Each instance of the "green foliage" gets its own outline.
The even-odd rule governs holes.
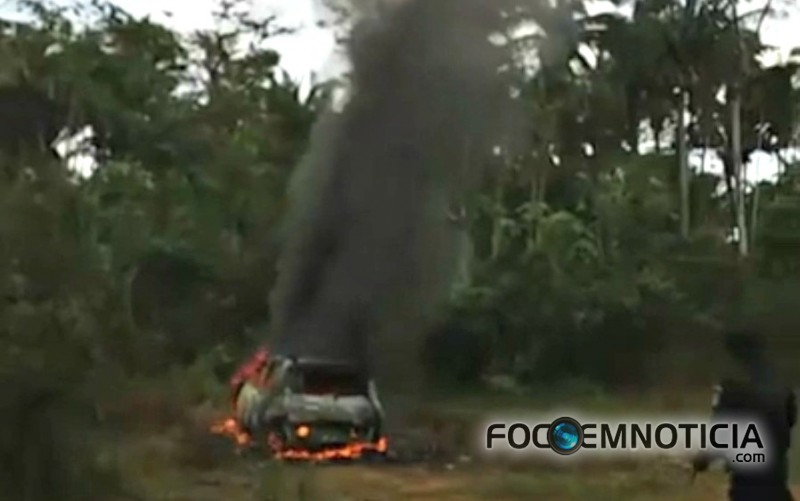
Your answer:
[[[800,260],[798,260],[798,251],[800,251],[800,206],[800,178],[797,171],[797,166],[791,166],[777,186],[761,188],[766,192],[763,196],[766,201],[759,219],[760,227],[760,249],[762,253],[762,263],[763,269],[768,276],[780,278],[797,277],[800,270]]]
[[[90,499],[102,492],[100,472],[92,473],[94,453],[76,449],[83,436],[95,429],[93,408],[114,394],[108,371],[132,374],[160,375],[167,386],[185,386],[189,406],[216,389],[207,353],[220,344],[239,352],[268,318],[265,301],[273,279],[274,227],[282,212],[284,187],[291,167],[301,155],[323,93],[316,89],[306,98],[295,83],[278,73],[278,55],[257,45],[242,48],[245,39],[263,35],[271,21],[222,15],[220,30],[197,34],[188,45],[173,31],[146,20],[135,19],[113,6],[93,7],[93,22],[79,28],[65,12],[32,3],[34,22],[0,33],[0,84],[43,92],[54,108],[67,111],[50,126],[77,131],[88,125],[95,132],[88,149],[95,152],[96,168],[87,175],[76,175],[67,164],[39,151],[36,138],[22,136],[18,143],[28,149],[3,152],[0,182],[0,380],[9,390],[0,401],[4,413],[0,451],[4,464],[3,492],[15,500]],[[174,364],[190,365],[194,387],[172,374]],[[92,495],[82,488],[93,485]]]
[[[500,225],[504,243],[502,251],[473,264],[472,284],[456,293],[455,305],[445,329],[436,332],[434,338],[440,340],[449,334],[451,340],[431,362],[458,372],[472,366],[472,377],[492,361],[497,370],[511,370],[526,382],[580,377],[613,385],[643,380],[649,358],[657,353],[667,334],[662,323],[665,315],[691,315],[664,263],[674,231],[674,192],[666,169],[670,160],[659,157],[635,157],[600,176],[584,201],[577,200],[576,206],[593,204],[592,212],[553,209],[541,203],[532,214],[529,201],[503,210],[502,220],[487,214],[474,218],[479,226],[488,219]],[[485,352],[487,340],[491,340],[494,361],[475,356]],[[496,207],[484,204],[484,210],[495,211]],[[625,357],[625,364],[615,363],[619,356]]]
[[[113,322],[103,323],[109,316],[106,297],[114,290],[105,273],[101,255],[86,236],[83,220],[90,212],[78,195],[80,190],[70,183],[58,165],[43,158],[39,163],[40,169],[23,171],[25,175],[0,181],[0,234],[4,236],[0,248],[0,298],[0,382],[6,390],[0,402],[3,417],[0,436],[0,456],[3,462],[3,494],[12,499],[86,499],[85,475],[95,467],[92,455],[82,452],[89,412],[81,388],[98,360],[99,352],[113,334]],[[97,470],[97,493],[107,489]]]

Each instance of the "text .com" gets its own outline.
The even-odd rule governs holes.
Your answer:
[[[712,421],[697,419],[639,419],[622,421],[618,420],[578,418],[563,416],[554,418],[540,417],[521,419],[497,419],[488,421],[481,429],[481,448],[487,454],[510,455],[514,456],[535,455],[553,458],[658,454],[684,454],[702,451],[741,465],[765,465],[769,459],[769,448],[768,439],[758,421],[751,419]]]

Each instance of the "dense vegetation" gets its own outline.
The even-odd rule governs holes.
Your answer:
[[[797,63],[761,66],[760,22],[771,12],[738,13],[735,0],[660,0],[636,2],[632,17],[610,14],[588,17],[579,2],[544,3],[509,14],[509,32],[535,19],[542,31],[508,38],[519,56],[518,101],[532,119],[523,153],[496,155],[483,189],[462,204],[459,220],[471,248],[461,278],[428,341],[427,364],[438,379],[470,384],[487,372],[513,373],[521,383],[578,378],[616,387],[701,375],[720,324],[749,321],[776,335],[784,353],[797,353],[790,335],[800,324],[797,293],[800,289],[800,182],[788,153],[798,135]],[[0,481],[14,499],[50,499],[53,492],[80,492],[67,486],[73,472],[47,465],[64,434],[56,430],[85,414],[84,401],[101,402],[133,376],[162,377],[170,370],[208,360],[222,377],[237,358],[268,335],[267,295],[272,287],[288,178],[305,149],[314,120],[329,100],[333,82],[305,91],[280,70],[280,55],[263,47],[263,41],[281,30],[274,18],[255,19],[234,3],[221,6],[218,28],[184,37],[146,19],[136,19],[108,4],[95,4],[77,13],[26,2],[32,23],[0,22],[0,380],[3,384]],[[50,146],[63,131],[76,134],[90,127],[93,133],[82,146],[97,162],[89,174],[76,171],[74,160],[55,153]],[[741,167],[760,149],[782,165],[777,182],[745,183]],[[725,167],[722,177],[689,167],[690,150],[713,152]],[[527,64],[537,49],[541,60],[535,72]]]

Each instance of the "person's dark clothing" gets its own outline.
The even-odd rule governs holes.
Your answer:
[[[751,381],[743,383],[731,380],[724,381],[718,388],[713,408],[714,420],[744,416],[759,419],[767,429],[760,432],[768,445],[768,466],[764,469],[738,469],[729,463],[730,482],[729,497],[732,501],[754,501],[758,500],[791,501],[793,498],[788,487],[788,453],[791,443],[791,433],[797,418],[797,407],[794,392],[787,388],[776,384],[767,372],[764,371],[755,375]]]
[[[730,501],[794,501],[792,494],[786,485],[781,486],[748,484],[746,485],[730,486],[728,493]]]

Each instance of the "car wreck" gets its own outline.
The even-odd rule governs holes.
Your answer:
[[[338,459],[356,459],[368,455],[384,455],[387,451],[387,441],[383,434],[384,413],[374,380],[364,374],[358,365],[345,361],[289,356],[265,356],[266,351],[261,351],[239,370],[232,381],[232,396],[234,415],[226,424],[217,427],[217,431],[236,436],[240,445],[265,446],[276,458],[317,460]]]

